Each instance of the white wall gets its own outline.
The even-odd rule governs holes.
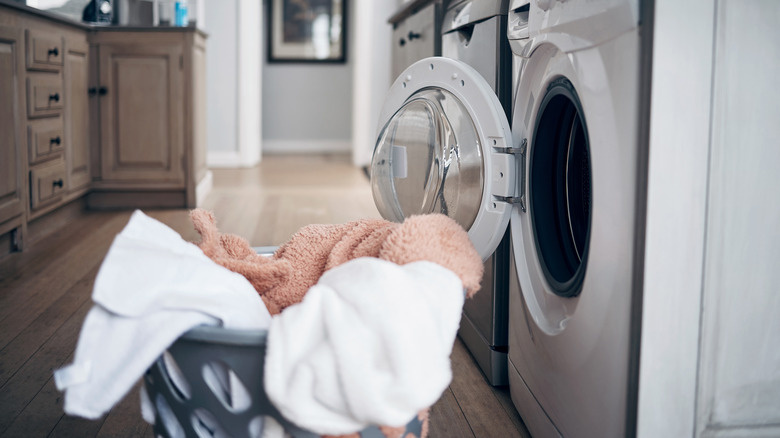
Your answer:
[[[238,148],[237,131],[237,83],[236,79],[238,74],[238,34],[236,30],[238,11],[238,4],[236,0],[213,1],[206,2],[206,12],[207,20],[203,29],[208,34],[207,45],[207,85],[208,151],[236,152]]]
[[[780,299],[778,293],[780,249],[780,197],[776,196],[780,181],[780,123],[780,92],[775,85],[780,58],[776,43],[779,39],[780,4],[774,0],[688,0],[656,0],[645,265],[638,422],[637,437],[780,437]]]
[[[261,5],[258,0],[212,0],[205,3],[205,30],[209,35],[207,42],[207,87],[208,149],[207,164],[211,167],[246,167],[255,165],[260,160],[261,140],[261,76],[260,59],[264,25]]]
[[[355,63],[354,43],[355,37],[355,21],[354,6],[356,2],[347,0],[345,4],[347,16],[347,33],[346,64],[288,63],[267,63],[267,43],[263,47],[263,97],[262,104],[264,153],[327,152],[348,152],[351,148],[352,94],[353,67]],[[266,7],[270,0],[264,0]]]
[[[240,0],[238,11],[238,31],[239,35],[238,46],[238,142],[240,161],[242,166],[252,166],[258,163],[261,157],[262,128],[260,123],[262,119],[261,98],[262,71],[260,58],[262,43],[262,31],[265,27],[263,23],[264,18],[261,1],[255,0]]]
[[[395,78],[391,77],[391,64],[392,28],[386,21],[398,7],[398,2],[391,0],[383,1],[357,1],[354,8],[354,13],[357,20],[355,27],[358,37],[355,43],[355,56],[357,60],[354,66],[352,136],[352,162],[357,166],[367,166],[370,162],[375,144],[378,120],[386,93]]]
[[[348,1],[346,7],[348,18],[346,64],[271,64],[267,63],[266,25],[265,16],[268,0],[237,0],[205,1],[203,15],[198,11],[199,21],[205,21],[204,30],[209,34],[207,58],[208,138],[208,163],[210,167],[232,167],[251,166],[260,159],[260,151],[267,153],[326,152],[352,152],[355,165],[365,166],[371,158],[378,116],[385,94],[391,83],[390,70],[391,27],[386,21],[398,7],[398,0]]]

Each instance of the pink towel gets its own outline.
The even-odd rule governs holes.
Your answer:
[[[208,257],[224,267],[245,276],[256,289],[272,314],[278,314],[285,308],[302,300],[304,295],[326,270],[358,257],[377,257],[401,265],[422,260],[434,262],[454,272],[461,279],[469,297],[478,291],[483,269],[482,260],[471,243],[465,230],[449,217],[439,214],[412,216],[400,224],[378,219],[364,219],[340,225],[309,225],[302,228],[271,257],[257,255],[246,240],[240,236],[219,234],[214,214],[201,209],[191,211],[191,219],[202,240],[198,245]]]

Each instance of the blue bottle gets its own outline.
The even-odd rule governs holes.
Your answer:
[[[184,27],[189,25],[188,17],[188,13],[187,0],[177,0],[175,4],[175,18],[174,22],[175,26],[179,26]]]

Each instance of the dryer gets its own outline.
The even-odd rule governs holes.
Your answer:
[[[641,183],[639,173],[640,59],[638,0],[513,0],[507,30],[515,57],[512,120],[511,126],[495,93],[475,69],[457,60],[430,57],[413,64],[394,82],[382,109],[372,167],[372,188],[376,205],[384,217],[400,221],[413,214],[443,212],[458,221],[466,230],[484,261],[493,254],[508,229],[511,245],[509,265],[502,273],[509,285],[509,381],[513,402],[534,436],[625,436],[631,429],[630,377],[637,357],[631,344],[632,282],[635,274],[636,202]]]

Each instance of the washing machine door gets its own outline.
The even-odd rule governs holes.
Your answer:
[[[406,69],[391,87],[381,113],[377,138],[371,168],[371,180],[374,200],[382,216],[389,220],[400,222],[413,214],[442,213],[452,218],[467,230],[472,242],[484,261],[493,253],[505,232],[514,202],[520,201],[515,195],[515,160],[510,127],[500,103],[491,88],[477,71],[462,62],[446,58],[435,57],[421,60]]]

